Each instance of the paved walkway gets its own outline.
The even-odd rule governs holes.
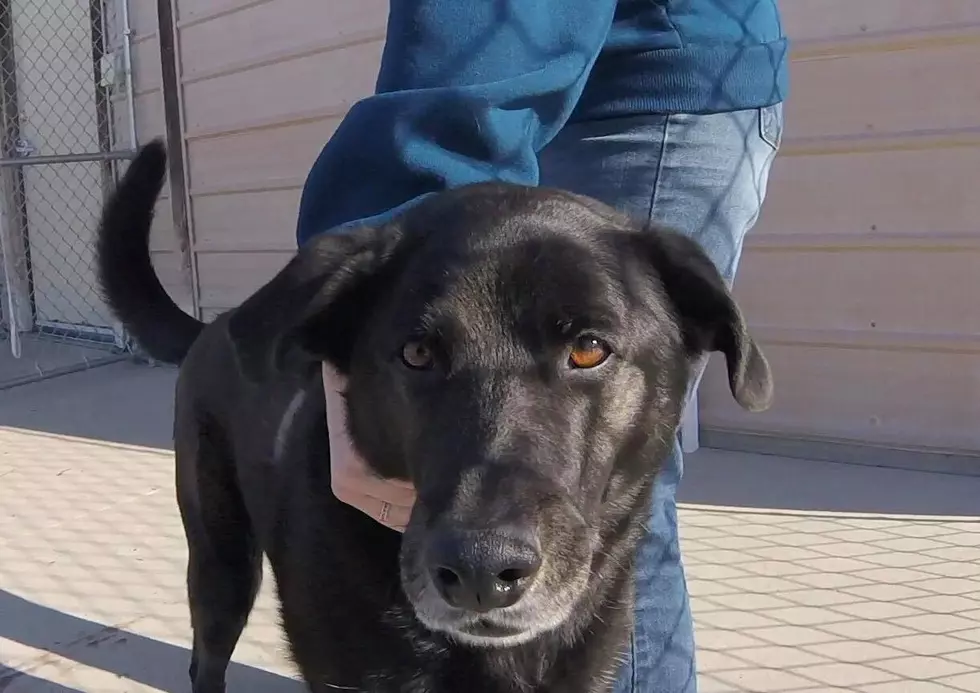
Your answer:
[[[980,519],[966,516],[980,513],[980,479],[705,451],[690,458],[681,517],[683,543],[697,623],[701,693],[856,691],[860,693],[980,692]],[[188,629],[183,590],[184,542],[173,499],[171,458],[167,449],[172,371],[120,364],[0,393],[0,690],[4,693],[187,692]],[[229,692],[301,693],[284,658],[267,581],[229,676]]]
[[[740,691],[859,691],[869,693],[932,693],[980,690],[980,522],[894,518],[888,519],[695,509],[689,508],[682,514],[683,542],[697,628],[701,693]]]

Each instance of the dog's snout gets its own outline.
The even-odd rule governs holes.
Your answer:
[[[431,578],[444,600],[453,607],[481,613],[515,604],[528,588],[541,566],[541,557],[535,539],[526,531],[444,531],[435,536],[430,546],[428,561]]]

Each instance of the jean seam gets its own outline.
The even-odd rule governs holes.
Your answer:
[[[646,219],[647,223],[653,222],[653,211],[656,207],[657,199],[660,186],[666,153],[668,134],[672,116],[668,114],[664,118],[660,148],[655,176],[651,193],[651,197]]]
[[[630,637],[630,682],[631,680],[630,689],[632,693],[638,693],[637,680],[636,651],[636,636],[634,631]]]
[[[760,107],[757,114],[759,122],[759,137],[770,146],[774,152],[778,151],[781,145],[783,130],[782,124],[778,122],[780,115],[778,111],[780,104],[775,104],[770,106]],[[776,122],[772,133],[768,132],[767,123],[768,118],[773,118]]]

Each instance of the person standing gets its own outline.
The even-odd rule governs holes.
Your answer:
[[[302,194],[297,232],[299,245],[320,233],[342,233],[354,225],[378,223],[432,193],[466,184],[494,180],[558,187],[597,198],[637,218],[673,227],[699,241],[728,282],[733,282],[745,236],[756,222],[765,198],[769,172],[783,135],[783,104],[788,92],[788,44],[774,0],[400,0],[390,3],[387,36],[374,95],[354,104],[313,165]],[[648,527],[637,556],[635,626],[615,693],[694,693],[697,689],[693,626],[677,532],[676,491],[684,466],[677,441],[657,479]],[[324,366],[333,484],[336,496],[396,530],[405,527],[414,497],[410,485],[375,478],[353,449],[343,425],[342,379]]]

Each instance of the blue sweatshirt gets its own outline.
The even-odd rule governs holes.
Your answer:
[[[787,46],[775,0],[393,0],[390,4],[387,37],[375,94],[353,106],[324,148],[309,174],[302,196],[297,237],[300,245],[315,234],[360,220],[386,216],[430,193],[475,182],[501,180],[535,186],[538,182],[537,154],[567,122],[645,114],[715,113],[767,106],[784,100],[787,89]]]

